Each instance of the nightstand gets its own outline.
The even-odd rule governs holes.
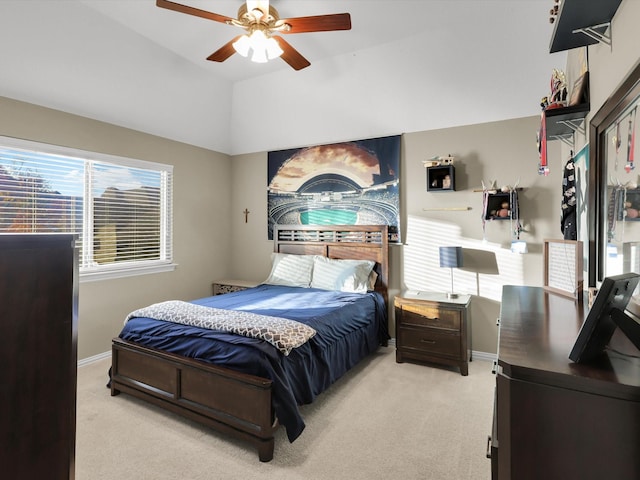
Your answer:
[[[396,328],[396,362],[401,363],[408,360],[458,366],[463,376],[468,375],[468,363],[471,359],[470,329],[468,323],[468,309],[471,295],[460,295],[456,298],[448,299],[446,293],[415,291],[403,291],[394,301]]]
[[[219,280],[212,283],[213,295],[217,295],[229,293],[238,291],[257,286],[259,282],[252,281],[234,280]]]

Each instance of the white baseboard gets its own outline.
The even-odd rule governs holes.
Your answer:
[[[112,357],[111,356],[111,351],[107,351],[97,355],[90,357],[85,358],[78,361],[78,367],[80,367],[88,365],[104,359]]]
[[[472,358],[475,362],[475,360],[483,361],[492,362],[496,360],[496,355],[495,353],[491,353],[478,351],[472,351]]]

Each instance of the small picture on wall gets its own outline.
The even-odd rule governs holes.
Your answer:
[[[572,89],[569,104],[569,106],[577,105],[588,102],[588,70],[578,78],[575,82]]]
[[[278,151],[268,152],[268,238],[273,239],[273,225],[387,225],[389,229],[389,242],[400,242],[399,225],[399,188],[400,142],[401,136],[393,136]]]

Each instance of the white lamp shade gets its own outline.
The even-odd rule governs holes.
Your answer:
[[[273,59],[279,57],[284,53],[282,49],[275,39],[271,37],[269,37],[266,44],[267,55],[269,59]]]

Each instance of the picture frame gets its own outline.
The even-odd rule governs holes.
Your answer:
[[[569,106],[580,105],[578,104],[588,103],[588,88],[589,78],[588,73],[590,72],[586,71],[575,81],[572,89],[569,101]]]
[[[548,291],[579,300],[581,300],[583,295],[583,263],[583,245],[582,241],[566,240],[545,239],[543,251],[544,263],[544,289]]]

